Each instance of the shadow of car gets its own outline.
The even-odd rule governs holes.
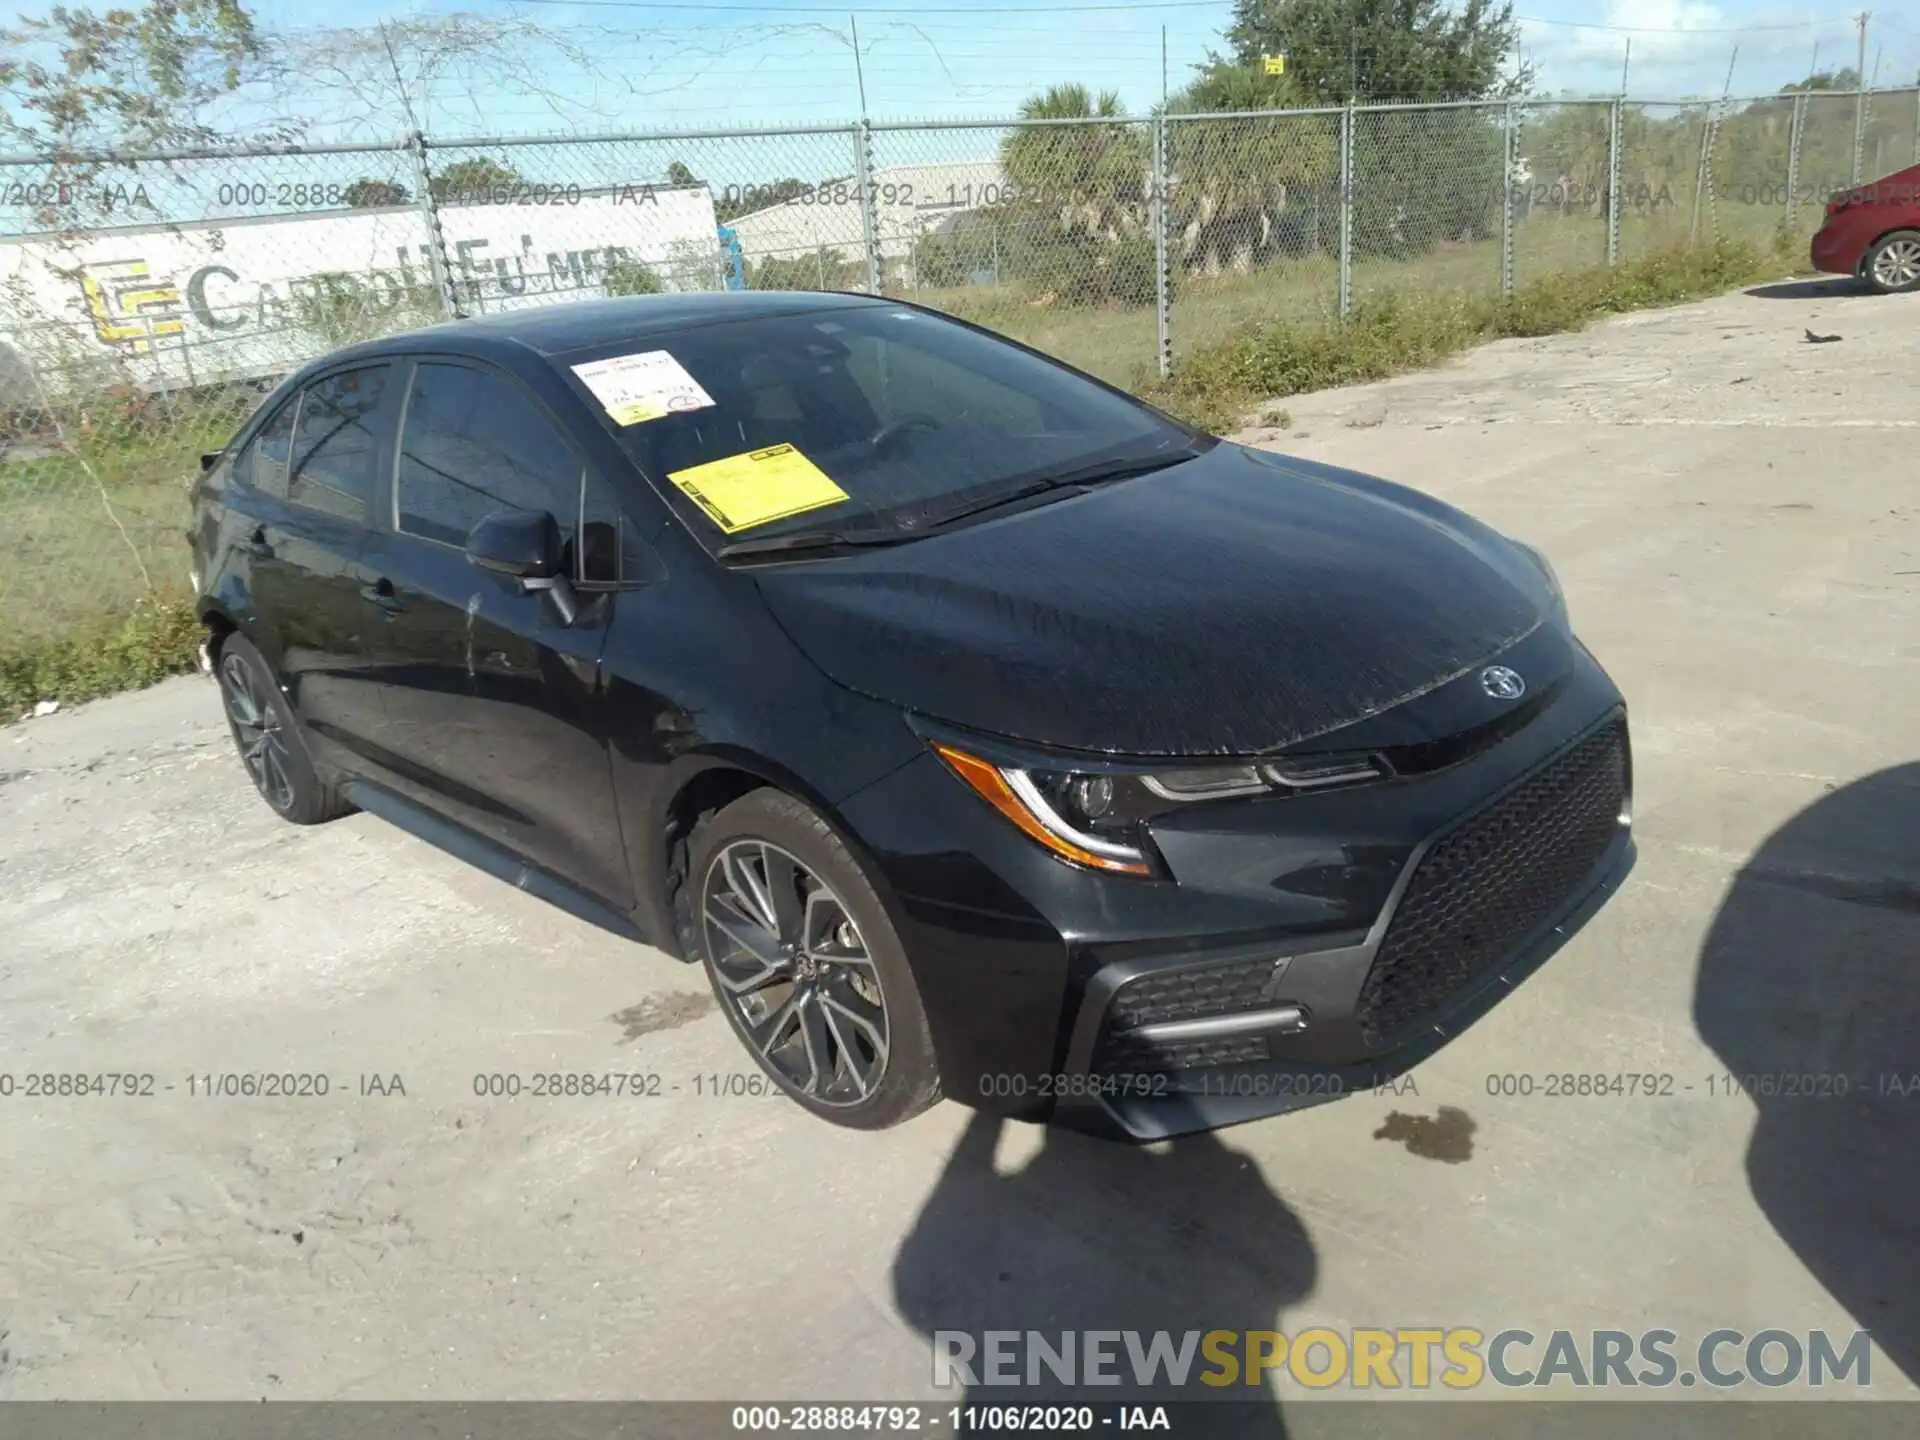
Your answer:
[[[1736,876],[1703,946],[1695,993],[1695,1023],[1729,1076],[1758,1106],[1746,1167],[1755,1199],[1782,1239],[1909,1378],[1920,1378],[1920,1036],[1920,762],[1880,772],[1826,795],[1775,832]]]
[[[993,1158],[1006,1121],[983,1113],[972,1118],[895,1258],[892,1283],[899,1312],[942,1354],[962,1358],[967,1340],[982,1354],[988,1331],[1044,1336],[1049,1346],[1104,1332],[1137,1332],[1143,1347],[1160,1331],[1175,1343],[1205,1332],[1279,1330],[1281,1312],[1311,1295],[1319,1266],[1303,1220],[1269,1186],[1255,1163],[1211,1134],[1190,1135],[1163,1148],[1117,1147],[1059,1129],[1045,1131],[1041,1151],[1014,1173],[997,1171]],[[1068,1385],[1047,1367],[1013,1385],[992,1383],[984,1358],[955,1372],[967,1387],[964,1405],[977,1408],[1089,1401],[1205,1402],[1181,1413],[1179,1433],[1276,1440],[1288,1431],[1269,1383],[1241,1380],[1213,1389],[1198,1378],[1218,1366],[1192,1350],[1180,1384],[1160,1365],[1144,1386],[1119,1346],[1111,1382],[1087,1388],[1084,1369]]]

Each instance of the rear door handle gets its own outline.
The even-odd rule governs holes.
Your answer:
[[[264,526],[256,527],[240,548],[248,554],[260,558],[271,558],[274,554],[274,549],[269,540]]]
[[[404,603],[397,596],[392,582],[384,576],[376,581],[361,588],[359,593],[363,599],[380,609],[390,617],[399,613],[405,608]]]

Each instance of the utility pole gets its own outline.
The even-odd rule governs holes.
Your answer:
[[[1167,27],[1163,24],[1161,34],[1162,105],[1162,114],[1166,112],[1168,97],[1168,62]]]
[[[1870,12],[1863,11],[1857,16],[1858,36],[1858,49],[1854,139],[1850,183],[1857,188],[1860,181],[1861,154],[1864,138],[1867,34]]]
[[[1631,36],[1627,36],[1623,56],[1622,77],[1620,87],[1620,93],[1623,98],[1626,94],[1628,89],[1628,79],[1631,51]]]

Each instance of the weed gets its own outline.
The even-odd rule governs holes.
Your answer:
[[[1238,429],[1262,401],[1384,378],[1431,365],[1478,344],[1502,338],[1542,336],[1576,329],[1602,316],[1704,297],[1778,275],[1791,268],[1780,253],[1739,241],[1725,241],[1703,248],[1662,252],[1615,267],[1565,273],[1522,286],[1509,296],[1423,295],[1398,289],[1358,303],[1348,321],[1253,325],[1185,358],[1169,381],[1143,387],[1144,397],[1197,426],[1226,434]]]
[[[43,699],[71,703],[148,685],[195,667],[197,651],[204,635],[190,598],[141,601],[124,619],[80,625],[53,640],[0,645],[0,723],[18,718]]]

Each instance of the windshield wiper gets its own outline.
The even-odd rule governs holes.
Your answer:
[[[920,538],[919,531],[884,531],[869,533],[803,529],[777,535],[732,541],[719,546],[716,553],[720,558],[781,553],[813,549],[891,545]]]
[[[1106,460],[1048,474],[969,504],[946,511],[929,518],[922,529],[930,532],[956,520],[969,518],[1049,492],[1082,492],[1092,485],[1138,476],[1179,464],[1196,455],[1190,446],[1173,453]]]
[[[797,530],[777,535],[745,539],[722,544],[715,553],[722,559],[822,549],[886,546],[911,542],[932,534],[952,522],[973,517],[1051,492],[1060,492],[1060,498],[1083,492],[1094,484],[1136,476],[1172,466],[1194,457],[1195,451],[1189,446],[1172,453],[1122,459],[1110,459],[1043,476],[966,505],[930,515],[900,529],[875,531]]]

